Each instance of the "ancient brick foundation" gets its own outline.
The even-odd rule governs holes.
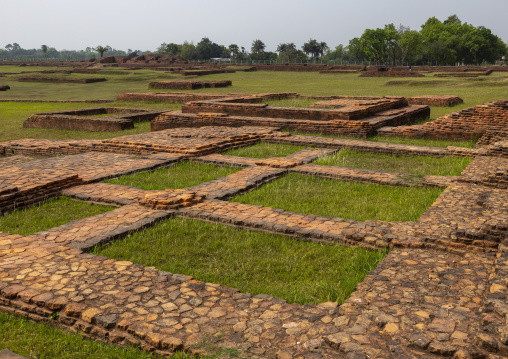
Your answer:
[[[508,125],[508,101],[502,100],[465,109],[459,112],[441,117],[432,122],[428,122],[422,125],[391,127],[379,129],[378,133],[391,136],[401,136],[415,138],[424,138],[445,139],[460,140],[464,139],[469,140],[480,137],[488,131],[504,131]]]
[[[0,233],[0,310],[82,333],[85,337],[122,345],[135,345],[163,356],[170,356],[178,349],[194,354],[207,354],[198,344],[213,336],[213,346],[232,348],[246,358],[435,358],[504,358],[508,353],[507,288],[508,266],[508,196],[507,157],[492,157],[486,152],[499,138],[492,135],[488,146],[477,149],[437,148],[307,136],[296,136],[266,128],[246,127],[237,128],[220,127],[182,128],[95,141],[16,140],[0,144],[0,165],[0,210],[4,212],[61,194],[80,200],[118,205],[117,209],[100,215],[75,221],[28,236]],[[224,224],[242,229],[274,233],[303,240],[391,251],[383,261],[371,272],[342,305],[335,302],[301,305],[263,294],[253,295],[217,284],[198,281],[190,277],[85,253],[95,245],[107,243],[176,216]],[[430,208],[415,222],[363,221],[290,212],[284,210],[226,201],[237,194],[254,189],[289,172],[341,180],[408,186],[417,185],[403,180],[405,174],[311,164],[316,158],[333,153],[342,148],[400,155],[461,156],[476,157],[458,177],[426,176],[418,186],[448,187]],[[234,174],[184,189],[155,191],[97,182],[109,177],[171,165],[185,158],[201,162],[246,167]],[[259,159],[219,155],[224,149],[252,144],[260,140],[303,145],[309,147],[283,158]],[[44,159],[26,158],[18,154],[67,154],[84,153]]]
[[[248,125],[267,126],[310,133],[317,133],[337,135],[345,135],[364,138],[372,134],[379,128],[386,126],[397,126],[428,118],[430,111],[428,106],[414,105],[408,105],[407,100],[401,97],[389,97],[383,98],[365,97],[359,98],[339,96],[318,99],[326,100],[314,103],[316,107],[302,108],[280,107],[268,106],[259,102],[271,99],[295,98],[300,96],[294,93],[279,93],[277,94],[261,94],[249,96],[224,97],[219,99],[200,101],[192,101],[184,104],[181,111],[168,112],[159,116],[152,121],[151,130],[156,131],[170,128],[212,126],[244,126]]]
[[[359,77],[423,77],[423,75],[415,71],[409,71],[409,67],[392,67],[376,66],[372,66],[367,69],[367,71],[363,72]]]
[[[23,123],[23,127],[28,128],[47,128],[65,130],[96,131],[119,131],[134,128],[134,122],[146,122],[150,121],[160,114],[162,111],[145,110],[141,109],[113,108],[102,107],[96,108],[35,114],[31,116]],[[96,115],[104,115],[106,114],[112,115],[104,117],[90,117]]]
[[[457,96],[439,95],[424,95],[426,96],[408,97],[408,104],[419,105],[425,105],[434,106],[449,107],[453,106],[457,104],[463,103],[463,99]]]
[[[227,87],[232,85],[232,81],[228,80],[218,81],[194,81],[167,81],[151,82],[149,85],[150,88],[163,89],[185,89],[190,90],[204,88],[212,88]]]
[[[87,79],[79,78],[69,78],[47,77],[19,77],[18,80],[20,82],[36,82],[59,83],[92,83],[105,81],[108,79],[104,78],[85,78]]]
[[[192,101],[198,101],[216,99],[228,97],[224,95],[210,94],[201,94],[181,93],[171,92],[169,93],[128,93],[120,94],[117,98],[118,101],[155,101],[159,102],[180,103],[184,103]]]

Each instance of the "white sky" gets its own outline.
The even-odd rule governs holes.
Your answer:
[[[489,28],[506,43],[508,39],[508,0],[396,0],[384,1],[376,0],[348,1],[332,0],[260,0],[244,2],[240,0],[144,0],[88,0],[84,1],[66,0],[0,0],[0,49],[15,42],[25,49],[38,48],[43,44],[62,50],[78,50],[99,45],[107,45],[120,50],[154,50],[163,42],[182,43],[186,40],[198,43],[204,36],[216,43],[227,46],[233,43],[243,46],[249,51],[253,40],[260,39],[266,44],[268,51],[274,51],[279,43],[294,42],[298,48],[311,38],[325,42],[332,48],[339,44],[347,45],[350,39],[360,36],[366,28],[378,28],[390,23],[402,24],[416,31],[430,17],[435,16],[442,21],[454,13],[464,22]]]

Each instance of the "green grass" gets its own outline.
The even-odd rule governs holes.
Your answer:
[[[294,135],[310,136],[315,137],[322,137],[344,139],[358,140],[363,141],[376,142],[398,144],[418,146],[437,147],[445,147],[452,146],[469,148],[473,148],[477,140],[467,141],[436,140],[432,139],[417,139],[401,137],[391,137],[376,135],[365,139],[361,139],[353,137],[345,136],[328,135],[320,134],[312,134],[293,131],[289,131],[283,130],[283,132],[289,132]]]
[[[153,81],[160,81],[177,79],[181,79],[181,75],[170,74],[160,71],[153,71],[148,69],[138,70],[132,70],[104,69],[96,74],[30,74],[8,75],[2,79],[2,83],[8,84],[12,88],[6,93],[1,95],[0,98],[17,99],[67,100],[82,100],[99,99],[114,100],[119,94],[127,92],[146,92],[148,89],[148,84]],[[56,77],[75,78],[106,78],[108,81],[102,82],[83,84],[69,83],[46,83],[18,82],[17,79],[23,76]],[[6,72],[6,70],[0,65],[0,72]]]
[[[364,184],[305,176],[298,174],[288,174],[251,192],[233,198],[229,201],[279,208],[293,212],[351,219],[362,221],[371,220],[394,221],[416,221],[421,215],[435,200],[443,190],[434,188],[422,188],[402,187],[373,184]]]
[[[234,173],[240,170],[239,168],[228,167],[185,161],[176,164],[168,168],[163,168],[148,172],[140,172],[104,181],[108,183],[137,187],[145,190],[153,190],[176,189],[189,187]]]
[[[344,149],[332,155],[319,158],[312,163],[322,165],[348,167],[363,169],[379,170],[384,171],[414,174],[422,177],[426,175],[455,176],[459,176],[466,166],[471,162],[472,158],[454,157],[446,157],[438,158],[426,156],[409,156],[411,157],[359,152],[348,149]]]
[[[317,303],[325,301],[334,301],[343,302],[370,270],[374,269],[386,253],[362,249],[297,241],[281,236],[257,232],[252,232],[216,224],[181,218],[176,218],[162,223],[158,226],[131,235],[125,239],[104,247],[94,249],[94,254],[105,256],[119,260],[126,260],[146,266],[153,266],[161,270],[190,275],[201,281],[210,282],[237,288],[242,292],[248,292],[254,295],[262,293],[285,299],[289,302],[306,303]]]
[[[37,323],[9,314],[0,312],[0,350],[7,349],[19,355],[32,359],[51,359],[55,358],[68,359],[86,359],[90,358],[113,359],[155,359],[161,357],[134,347],[121,347],[87,339],[78,334],[70,333],[42,323]],[[225,348],[213,346],[205,342],[195,345],[215,354],[199,356],[190,355],[183,352],[176,352],[172,359],[220,359],[242,357],[238,350],[231,348]]]
[[[62,111],[96,107],[126,107],[173,111],[181,108],[181,104],[176,104],[144,102],[118,101],[113,103],[101,104],[79,103],[50,103],[46,102],[40,103],[4,102],[0,103],[1,110],[0,117],[0,142],[5,141],[27,138],[64,140],[75,139],[103,139],[146,132],[150,131],[150,122],[138,122],[134,123],[134,129],[112,132],[75,131],[37,128],[23,128],[23,122],[34,113]]]
[[[221,154],[242,157],[259,158],[280,157],[284,157],[288,155],[307,148],[304,146],[299,146],[287,144],[281,144],[260,142],[254,145],[226,151]]]
[[[77,334],[68,333],[63,331],[41,323],[35,323],[6,313],[0,312],[0,350],[4,349],[8,349],[27,358],[51,359],[54,358],[69,359],[88,358],[130,358],[134,359],[155,358],[154,355],[135,348],[122,348],[105,344],[97,341],[88,340]]]
[[[93,216],[113,210],[115,207],[94,204],[76,201],[66,197],[61,197],[49,200],[39,205],[19,210],[15,210],[3,216],[0,216],[0,231],[7,233],[18,234],[26,236],[55,227],[62,225],[74,220]]]

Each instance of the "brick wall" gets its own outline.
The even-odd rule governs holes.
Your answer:
[[[469,140],[479,137],[488,131],[504,131],[508,126],[508,100],[501,100],[473,107],[441,117],[432,122],[428,122],[422,125],[406,126],[402,126],[393,128],[381,129],[379,132],[384,135],[393,136],[401,136],[415,138],[450,139],[453,140]]]

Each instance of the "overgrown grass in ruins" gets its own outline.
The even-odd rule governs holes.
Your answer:
[[[398,144],[418,146],[437,147],[445,147],[452,146],[469,148],[473,148],[475,144],[476,140],[468,141],[462,140],[464,141],[439,140],[435,139],[420,139],[400,137],[392,137],[376,135],[368,138],[361,139],[353,137],[332,135],[314,134],[304,133],[300,132],[283,130],[283,132],[288,132],[294,135],[310,136],[315,137],[322,137],[335,138],[356,140],[374,142],[380,142]]]
[[[65,224],[75,220],[93,216],[113,210],[114,207],[104,205],[100,205],[77,201],[62,196],[58,198],[51,199],[41,204],[31,207],[10,212],[4,216],[0,216],[0,231],[3,232],[22,235],[26,236]]]
[[[17,354],[27,358],[56,358],[65,359],[88,358],[97,358],[112,359],[114,358],[151,359],[156,357],[152,354],[138,349],[130,348],[123,348],[106,344],[98,341],[87,340],[78,334],[74,334],[62,331],[42,323],[36,323],[0,311],[0,349],[7,348]]]
[[[355,168],[414,174],[421,177],[428,175],[451,176],[459,176],[472,159],[463,157],[443,157],[439,158],[427,156],[399,156],[361,152],[348,149],[344,149],[334,154],[319,158],[313,162],[314,164]]]
[[[386,185],[357,183],[306,176],[292,173],[284,176],[255,190],[233,198],[229,201],[283,209],[288,211],[363,221],[371,220],[392,221],[416,221],[421,215],[436,199],[443,190],[438,188],[423,188],[388,186]]]
[[[221,154],[242,157],[259,158],[280,157],[284,157],[291,154],[306,148],[305,146],[299,146],[287,144],[281,144],[260,142],[254,145],[230,150],[226,151]]]
[[[238,168],[186,161],[182,161],[170,167],[158,169],[154,171],[147,171],[139,172],[104,181],[113,184],[117,184],[127,186],[131,186],[147,190],[153,190],[176,189],[188,187],[196,185],[222,177],[225,177],[242,169]]]
[[[384,257],[386,253],[336,245],[330,245],[294,240],[283,236],[242,230],[220,224],[203,222],[189,219],[176,218],[163,222],[157,226],[131,235],[106,247],[96,247],[92,253],[120,260],[126,260],[146,266],[154,266],[160,270],[189,275],[199,280],[229,286],[254,295],[262,293],[285,299],[289,302],[306,303],[317,303],[329,301],[343,302],[355,288],[356,284],[361,281]]]

